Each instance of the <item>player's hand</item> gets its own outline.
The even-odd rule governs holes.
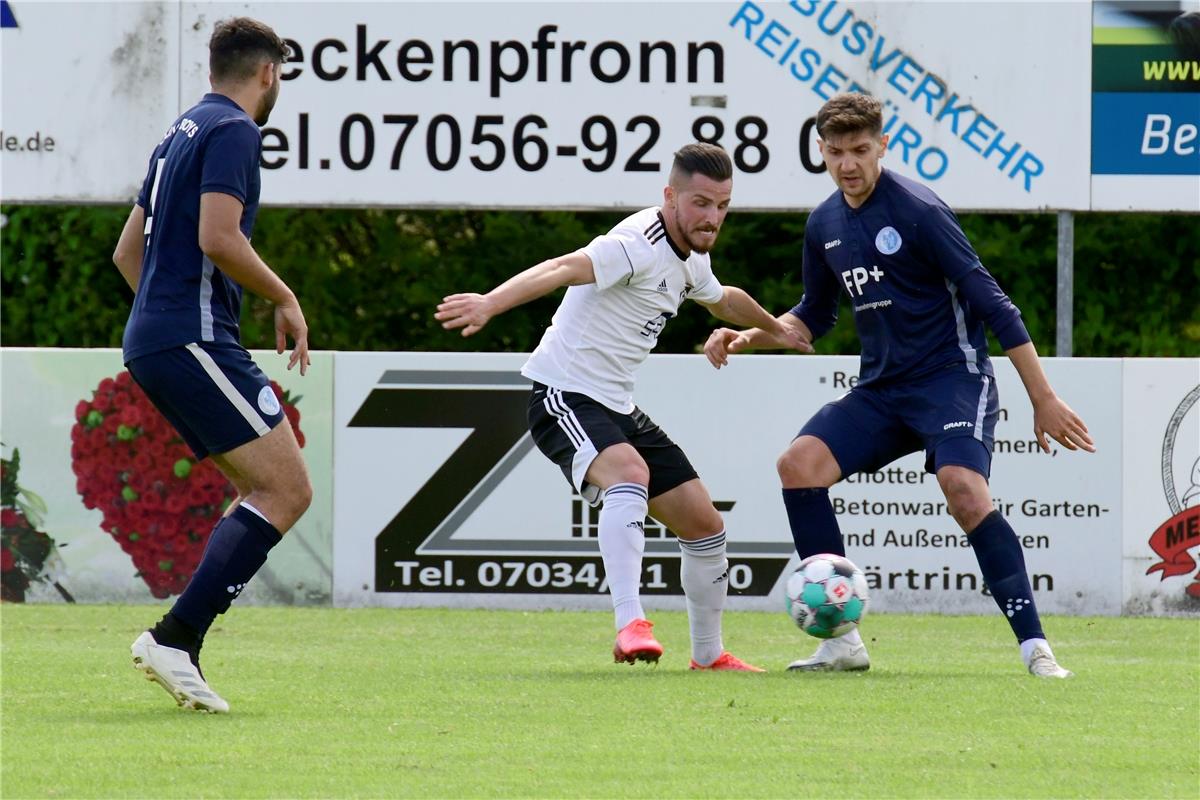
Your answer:
[[[286,348],[287,340],[289,336],[293,339],[294,346],[286,368],[290,370],[299,363],[300,375],[305,375],[310,363],[308,343],[308,328],[302,311],[298,302],[294,298],[289,302],[275,306],[274,317],[276,336],[276,352],[282,354]]]
[[[1044,452],[1050,453],[1051,449],[1047,439],[1047,435],[1071,451],[1082,449],[1088,452],[1095,452],[1096,448],[1086,426],[1080,417],[1063,401],[1056,394],[1049,399],[1034,405],[1034,425],[1036,438]]]
[[[780,346],[811,354],[815,351],[811,342],[797,329],[783,323],[779,323],[773,333],[775,339]]]
[[[493,316],[487,296],[473,293],[447,295],[437,307],[435,318],[441,322],[444,329],[449,330],[462,328],[462,337],[471,336],[483,328]]]
[[[729,355],[745,350],[749,343],[749,339],[744,333],[727,328],[720,328],[713,331],[706,342],[704,348],[704,354],[714,368],[719,369],[727,364]]]

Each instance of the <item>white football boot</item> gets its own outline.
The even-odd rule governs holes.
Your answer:
[[[864,671],[869,669],[870,663],[865,646],[860,639],[856,642],[848,641],[847,637],[824,639],[811,657],[794,661],[787,666],[788,671]]]
[[[1061,667],[1057,662],[1049,646],[1039,642],[1033,649],[1027,666],[1030,674],[1038,677],[1063,679],[1072,677],[1074,673]]]
[[[178,705],[194,710],[211,713],[228,713],[229,704],[208,686],[186,651],[157,644],[150,631],[144,631],[132,644],[131,651],[135,668],[144,673],[149,680],[156,681],[174,698]]]

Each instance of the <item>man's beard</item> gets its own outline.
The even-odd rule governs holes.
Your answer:
[[[683,225],[677,208],[675,215],[677,229],[681,231],[686,243],[691,251],[701,254],[707,254],[715,243],[719,232],[719,228],[715,229],[713,239],[709,242],[697,243],[686,230]]]
[[[261,127],[267,124],[270,114],[276,103],[279,92],[279,85],[277,82],[272,90],[265,94],[261,100],[254,116],[254,120],[257,125]]]

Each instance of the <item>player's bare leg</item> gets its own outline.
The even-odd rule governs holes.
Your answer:
[[[306,510],[313,494],[306,467],[290,425],[284,420],[267,434],[212,459],[237,487],[241,501],[223,517],[212,533],[201,562],[188,585],[172,609],[153,629],[140,635],[130,647],[135,666],[171,694],[181,706],[203,711],[226,712],[229,704],[210,688],[199,668],[199,653],[205,634],[217,615],[226,611],[248,581],[265,562],[269,550]]]
[[[974,550],[985,582],[1020,643],[1022,658],[1029,672],[1037,677],[1066,678],[1073,674],[1058,664],[1043,632],[1025,565],[1022,549],[1015,533],[1003,516],[994,509],[986,478],[975,470],[956,465],[946,465],[937,470],[937,479],[945,495],[951,513],[967,535]]]
[[[738,659],[722,647],[722,615],[728,588],[728,567],[724,521],[715,508],[707,489],[699,479],[692,479],[652,499],[649,504],[650,514],[674,532],[679,540],[681,555],[681,582],[686,596],[692,647],[691,669],[757,672],[764,671]]]
[[[632,664],[639,660],[657,662],[663,651],[652,632],[653,624],[646,619],[640,600],[640,586],[644,546],[644,523],[648,506],[649,469],[635,449],[626,442],[606,447],[594,460],[587,470],[585,480],[602,489],[604,501],[600,514],[598,540],[613,605],[617,634],[613,651],[614,661]]]
[[[840,467],[826,443],[816,436],[804,435],[796,438],[776,463],[781,481],[784,501],[798,555],[801,559],[824,551],[845,556],[843,541],[827,490],[842,477]],[[869,669],[870,661],[859,631],[855,629],[841,637],[823,640],[811,657],[790,662],[789,671],[860,671]]]

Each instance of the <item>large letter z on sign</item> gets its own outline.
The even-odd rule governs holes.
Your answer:
[[[350,427],[391,428],[469,428],[472,432],[376,537],[376,591],[412,591],[414,587],[401,577],[420,568],[421,552],[478,551],[478,543],[451,540],[452,534],[529,451],[534,446],[526,430],[526,410],[531,382],[515,372],[457,372],[388,370],[349,422]],[[431,566],[441,566],[444,559],[428,559]],[[465,587],[446,586],[443,590],[462,591]]]

